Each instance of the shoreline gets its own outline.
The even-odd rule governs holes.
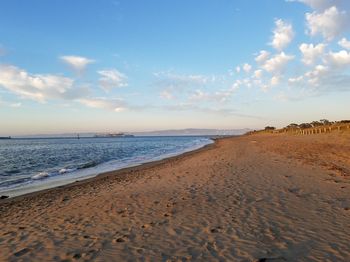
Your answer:
[[[349,238],[350,228],[343,226],[350,224],[350,134],[333,134],[309,136],[271,135],[266,134],[219,139],[213,144],[181,155],[131,168],[102,174],[94,178],[59,187],[0,201],[0,261],[20,260],[31,261],[131,261],[281,261],[347,261],[350,256]]]
[[[44,194],[58,189],[63,190],[66,188],[77,186],[83,186],[86,182],[86,184],[91,183],[100,179],[111,176],[119,176],[130,172],[146,170],[147,168],[151,168],[156,166],[161,165],[173,160],[178,160],[185,157],[208,149],[215,146],[218,140],[229,139],[235,137],[239,137],[239,135],[233,135],[235,136],[219,137],[209,137],[209,139],[213,141],[213,143],[207,144],[199,148],[181,153],[180,154],[164,158],[159,160],[155,160],[123,168],[105,172],[90,176],[71,182],[71,181],[63,184],[47,188],[44,188],[31,192],[20,194],[0,200],[0,207],[2,203],[14,201],[20,201],[21,198],[34,197],[38,195]],[[6,194],[1,194],[6,196]]]

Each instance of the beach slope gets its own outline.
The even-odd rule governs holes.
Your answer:
[[[47,261],[82,261],[86,260],[105,261],[288,261],[349,261],[350,255],[350,134],[332,133],[306,136],[280,135],[252,135],[217,140],[215,144],[196,152],[139,167],[108,173],[86,181],[24,196],[0,201],[0,260]]]

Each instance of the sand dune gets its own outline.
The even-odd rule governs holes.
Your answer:
[[[15,198],[0,201],[0,260],[21,261],[183,261],[350,261],[350,144],[349,135],[335,133],[310,136],[268,135],[254,135],[218,140],[216,144],[194,153],[153,164],[103,175],[85,182]]]

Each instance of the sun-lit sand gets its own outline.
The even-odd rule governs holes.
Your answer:
[[[12,199],[0,200],[0,260],[45,261],[55,260],[60,261],[90,260],[103,261],[268,261],[350,261],[350,133],[334,133],[329,134],[307,135],[259,134],[218,140],[216,144],[193,153],[144,166],[107,174],[79,183]]]

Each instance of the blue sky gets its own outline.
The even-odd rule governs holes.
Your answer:
[[[111,1],[5,0],[0,2],[0,135],[14,135],[44,133],[126,131],[136,131],[175,128],[260,128],[266,125],[284,126],[292,122],[303,122],[326,118],[337,120],[348,118],[349,107],[350,25],[350,3],[345,0],[281,0],[207,1],[201,0],[179,1]]]

